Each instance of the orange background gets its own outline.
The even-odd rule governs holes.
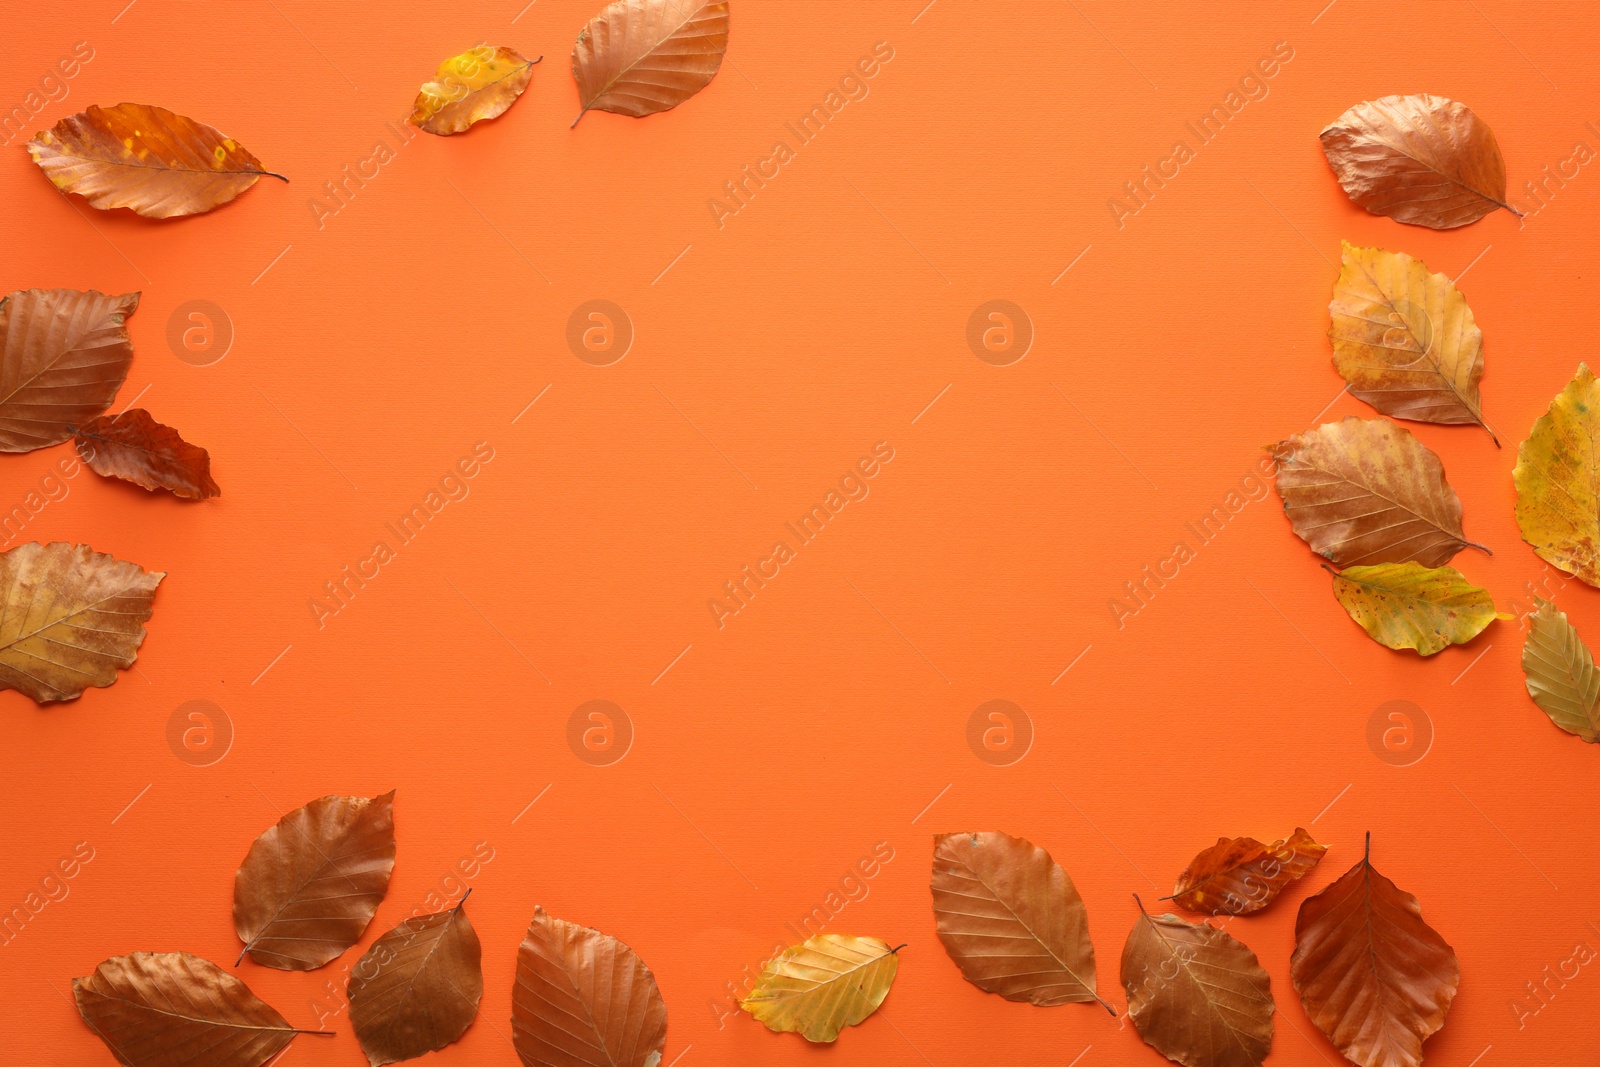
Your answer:
[[[210,449],[223,497],[196,506],[80,472],[14,541],[76,541],[167,573],[138,663],[112,687],[45,710],[6,692],[0,909],[11,910],[81,841],[95,858],[0,951],[10,1063],[100,1065],[113,1060],[72,1011],[69,982],[114,953],[183,949],[232,966],[232,874],[256,833],[314,796],[397,790],[398,861],[388,896],[361,945],[321,972],[236,971],[294,1024],[312,1027],[364,947],[430,897],[471,884],[487,979],[479,1020],[438,1062],[508,1065],[514,951],[535,905],[624,938],[654,968],[671,1011],[665,1064],[1158,1064],[1163,1060],[1099,1008],[1013,1005],[965,984],[935,938],[927,878],[933,832],[1001,828],[1048,847],[1086,898],[1103,996],[1124,1008],[1117,967],[1138,891],[1149,903],[1218,834],[1279,838],[1300,824],[1333,847],[1321,868],[1266,913],[1228,924],[1270,970],[1279,1009],[1273,1064],[1337,1063],[1287,981],[1296,907],[1354,862],[1370,829],[1377,867],[1413,893],[1462,959],[1462,989],[1428,1062],[1463,1066],[1592,1062],[1600,976],[1585,969],[1540,1007],[1524,985],[1600,939],[1591,798],[1596,752],[1550,725],[1523,692],[1518,620],[1427,660],[1377,647],[1350,621],[1272,497],[1246,501],[1208,545],[1187,531],[1253,472],[1263,443],[1366,407],[1340,393],[1325,334],[1340,239],[1407,252],[1460,280],[1486,338],[1485,410],[1507,447],[1475,429],[1406,425],[1441,454],[1480,552],[1455,562],[1517,612],[1540,581],[1593,644],[1600,639],[1600,596],[1543,568],[1513,520],[1514,445],[1592,350],[1600,175],[1584,169],[1522,225],[1506,211],[1443,234],[1367,215],[1346,201],[1321,156],[1316,133],[1358,99],[1425,90],[1467,102],[1498,134],[1514,192],[1598,138],[1600,13],[1587,3],[1233,3],[734,0],[729,60],[707,90],[675,111],[640,120],[578,110],[567,55],[597,0],[457,0],[445,4],[87,0],[17,5],[0,40],[0,106],[18,105],[80,40],[95,54],[0,153],[7,220],[3,286],[143,290],[124,394]],[[63,199],[26,158],[24,138],[91,103],[154,102],[220,127],[281,173],[214,214],[162,224]],[[825,1049],[728,1013],[728,993],[882,841],[894,855],[827,927],[909,943],[885,1009]],[[486,39],[546,58],[513,111],[458,138],[415,137],[333,215],[309,204],[394,133],[440,60]],[[895,459],[720,630],[706,604],[882,440]],[[882,40],[895,58],[722,229],[707,205]],[[482,440],[495,459],[321,629],[309,603]],[[1294,58],[1120,230],[1107,206],[1283,40]],[[591,298],[624,307],[637,336],[620,363],[591,366],[567,348],[567,318]],[[1036,333],[1025,359],[994,367],[968,349],[967,318],[991,298],[1022,306]],[[622,761],[595,767],[568,746],[568,716],[593,698],[624,708],[636,736]],[[1021,706],[1035,734],[1023,759],[996,767],[968,748],[968,717],[994,698]],[[221,361],[197,367],[168,344],[168,320],[188,300],[214,301],[235,335]],[[197,699],[218,705],[235,735],[219,762],[168,744],[168,719]],[[1107,603],[1183,539],[1197,556],[1119,628]],[[298,1038],[284,1064],[363,1063],[343,1014],[334,1039]],[[9,510],[69,451],[0,457]],[[482,841],[494,858],[447,882]]]

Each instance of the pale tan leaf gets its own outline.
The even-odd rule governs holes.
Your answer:
[[[822,1043],[835,1041],[844,1027],[861,1023],[876,1010],[887,996],[898,967],[897,951],[878,938],[824,932],[789,948],[763,965],[762,974],[740,1005],[772,1031],[797,1032],[808,1041]]]
[[[533,75],[532,68],[539,60],[528,60],[512,48],[480,45],[445,61],[440,65],[434,79],[423,84],[408,121],[424,131],[438,135],[451,135],[463,132],[476,123],[498,117],[511,107],[525,90]]]
[[[1538,606],[1532,617],[1522,656],[1526,687],[1530,696],[1558,727],[1591,743],[1600,742],[1600,676],[1590,651],[1564,613],[1548,601],[1536,598]]]
[[[589,22],[575,42],[572,61],[582,107],[573,127],[591,108],[639,117],[674,108],[707,86],[720,68],[728,42],[729,6],[726,0],[614,0]]]
[[[1297,828],[1289,838],[1266,845],[1252,838],[1219,838],[1216,844],[1198,854],[1179,876],[1171,899],[1188,910],[1217,915],[1241,915],[1254,913],[1267,906],[1290,883],[1303,877],[1315,867],[1328,847],[1318,843],[1303,828]]]
[[[452,910],[407,919],[375,941],[352,969],[347,987],[352,1026],[371,1067],[409,1060],[443,1048],[459,1039],[474,1022],[483,990],[480,941],[464,910],[470,889]]]
[[[139,292],[110,296],[94,291],[32,289],[12,293],[0,302],[0,451],[22,452],[60,443],[72,437],[72,427],[96,418],[112,403],[128,372],[133,350],[125,319],[139,306]]]
[[[164,489],[183,499],[200,500],[220,495],[220,489],[210,475],[210,456],[205,449],[185,441],[175,429],[155,421],[145,409],[133,408],[114,416],[101,416],[74,428],[75,446],[81,459],[98,474],[123,479],[149,490]]]

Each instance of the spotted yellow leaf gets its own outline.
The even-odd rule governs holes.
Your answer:
[[[532,66],[540,60],[529,60],[511,48],[480,45],[447,60],[439,66],[434,79],[422,85],[408,121],[424,131],[438,135],[450,135],[463,132],[477,122],[496,118],[509,109],[524,91],[532,78]]]
[[[1470,583],[1459,571],[1447,566],[1431,568],[1412,562],[1349,567],[1338,573],[1332,570],[1335,596],[1351,617],[1379,643],[1393,649],[1413,649],[1423,656],[1433,655],[1452,644],[1463,644],[1475,637],[1495,619],[1512,619],[1512,615],[1496,612],[1490,592]]]
[[[888,993],[898,967],[897,951],[878,938],[825,933],[789,948],[763,965],[762,974],[740,1006],[773,1031],[796,1032],[811,1042],[834,1042],[845,1026],[859,1024],[879,1007]]]
[[[1586,364],[1580,363],[1575,377],[1553,401],[1545,414],[1535,421],[1528,439],[1521,444],[1513,476],[1517,494],[1516,517],[1523,537],[1541,558],[1593,586],[1600,586],[1600,461],[1600,386]]]

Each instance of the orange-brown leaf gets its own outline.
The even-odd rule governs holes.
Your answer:
[[[57,444],[71,438],[71,428],[99,416],[110,405],[126,377],[133,350],[125,319],[139,306],[139,292],[111,296],[95,291],[33,289],[15,292],[0,301],[0,451],[21,452]]]
[[[1188,910],[1215,915],[1238,915],[1254,913],[1265,907],[1290,883],[1304,876],[1319,862],[1327,847],[1316,842],[1304,829],[1297,828],[1290,837],[1266,845],[1252,838],[1219,838],[1216,844],[1200,852],[1179,876],[1171,899]]]
[[[1352,200],[1370,213],[1392,217],[1398,221],[1442,230],[1466,225],[1501,207],[1514,211],[1506,202],[1505,165],[1492,130],[1465,105],[1440,97],[1418,94],[1389,96],[1356,104],[1320,133],[1323,150],[1340,183]]]
[[[168,218],[206,212],[236,198],[264,176],[288,180],[265,169],[258,157],[214,128],[158,106],[124,103],[105,108],[94,105],[36,135],[26,146],[34,160],[59,190],[84,197],[91,206],[102,209],[125,208],[149,218]]]
[[[275,1057],[299,1033],[322,1033],[292,1028],[277,1011],[256,997],[244,983],[207,960],[183,952],[163,953],[138,952],[105,960],[90,976],[73,979],[74,998],[80,1015],[120,1062],[131,1067],[258,1067]]]
[[[475,1020],[483,988],[480,941],[464,910],[466,894],[452,910],[410,918],[379,938],[354,966],[347,987],[352,1026],[371,1067],[408,1060],[445,1047],[460,1038]]]
[[[146,410],[134,408],[115,416],[101,416],[75,428],[75,444],[80,457],[96,473],[129,481],[148,490],[166,489],[181,498],[199,500],[220,495],[220,489],[210,476],[210,457],[205,449],[186,442],[175,429],[155,421]]]
[[[727,0],[614,0],[588,23],[575,42],[572,58],[573,72],[583,107],[573,125],[591,108],[639,117],[674,108],[707,86],[719,70],[728,42],[729,10]]]
[[[1417,900],[1374,869],[1370,861],[1370,834],[1367,854],[1340,879],[1302,903],[1296,923],[1296,945],[1291,961],[1291,977],[1308,1016],[1346,1058],[1361,1067],[1421,1067],[1423,1042],[1442,1027],[1459,984],[1460,970],[1454,950],[1423,920]]]
[[[284,970],[310,970],[327,964],[360,938],[386,892],[394,864],[393,791],[373,799],[345,796],[325,796],[290,812],[256,838],[235,876],[234,919],[238,937],[246,943],[240,958],[247,954],[258,964]]]
[[[480,45],[442,62],[433,80],[422,85],[408,121],[424,131],[438,135],[451,135],[463,132],[477,122],[496,118],[508,110],[525,90],[532,77],[532,66],[539,60],[528,60],[512,48]]]
[[[661,1062],[667,1030],[667,1009],[651,970],[631,948],[614,937],[549,915],[538,906],[519,949],[512,1001],[513,1044],[526,1067],[655,1067]]]

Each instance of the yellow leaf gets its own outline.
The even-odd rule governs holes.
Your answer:
[[[1543,599],[1538,599],[1538,609],[1531,617],[1522,657],[1526,688],[1530,696],[1558,727],[1591,743],[1600,742],[1600,676],[1590,652],[1565,614]]]
[[[442,136],[461,133],[477,122],[498,117],[511,107],[532,79],[531,67],[540,60],[528,60],[511,48],[481,45],[442,62],[433,80],[423,84],[414,105],[414,111],[407,121],[424,131]]]
[[[789,948],[763,965],[762,975],[740,1005],[771,1030],[797,1032],[811,1042],[833,1042],[845,1026],[859,1024],[882,1004],[897,972],[898,958],[894,949],[878,938],[826,933]]]
[[[1407,255],[1374,248],[1360,248],[1344,242],[1341,272],[1330,305],[1335,366],[1351,387],[1351,393],[1386,415],[1422,422],[1481,425],[1499,442],[1482,416],[1479,383],[1483,373],[1482,334],[1464,297],[1446,275],[1429,273],[1424,263]]]
[[[1600,388],[1586,364],[1580,363],[1575,377],[1534,424],[1528,439],[1521,444],[1513,477],[1517,493],[1516,517],[1523,537],[1541,558],[1593,586],[1600,586],[1600,493],[1595,472],[1600,456]]]
[[[1433,655],[1451,644],[1463,644],[1478,635],[1494,618],[1509,619],[1513,616],[1496,612],[1490,592],[1468,582],[1463,575],[1452,567],[1427,568],[1415,562],[1350,567],[1334,573],[1334,594],[1350,616],[1378,642],[1392,649],[1414,649],[1423,656]]]

